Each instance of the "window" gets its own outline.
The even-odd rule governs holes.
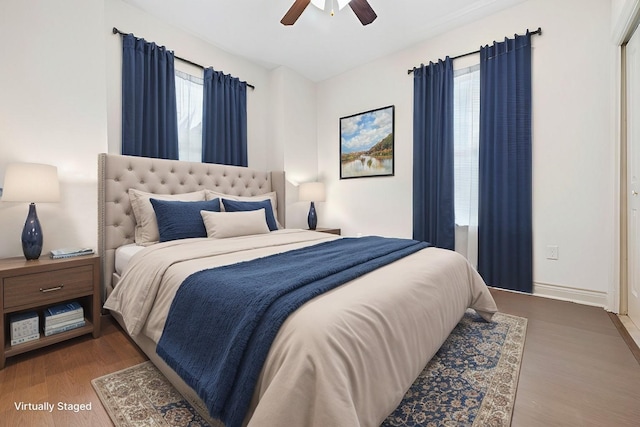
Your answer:
[[[202,128],[203,106],[203,80],[199,78],[180,71],[175,70],[177,116],[178,126],[179,156],[179,160],[191,161],[198,162],[202,162]]]
[[[454,76],[454,184],[456,236],[456,250],[464,255],[472,265],[477,266],[478,191],[479,141],[480,80],[480,72],[479,65],[455,71]]]

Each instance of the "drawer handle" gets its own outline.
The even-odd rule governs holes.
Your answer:
[[[40,287],[40,292],[44,293],[49,292],[57,291],[63,289],[64,285],[62,283],[61,285],[54,287],[45,289],[41,288]]]

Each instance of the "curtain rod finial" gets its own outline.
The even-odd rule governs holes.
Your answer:
[[[119,32],[117,28],[115,27],[113,27],[112,32],[114,34],[118,34]]]

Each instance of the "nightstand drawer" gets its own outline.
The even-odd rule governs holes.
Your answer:
[[[35,306],[91,294],[93,290],[93,268],[87,265],[53,270],[48,272],[28,274],[4,278],[4,310],[25,305]]]
[[[62,259],[51,259],[45,256],[41,259],[28,261],[21,257],[0,259],[0,370],[4,368],[7,358],[91,333],[96,339],[101,333],[100,310],[101,305],[100,296],[99,255],[88,255]],[[8,333],[11,314],[20,311],[36,311],[41,317],[45,308],[58,304],[72,301],[76,301],[82,305],[86,322],[85,326],[32,340],[24,343],[12,344]]]

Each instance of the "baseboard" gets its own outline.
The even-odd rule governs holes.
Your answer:
[[[533,295],[561,300],[574,302],[581,304],[606,308],[608,304],[608,296],[606,292],[596,291],[577,288],[572,288],[564,286],[553,284],[534,282],[533,291]]]

